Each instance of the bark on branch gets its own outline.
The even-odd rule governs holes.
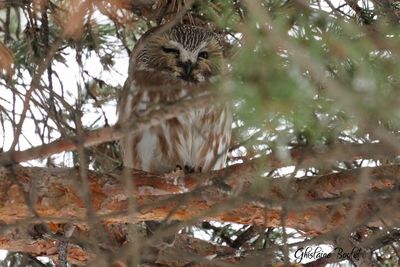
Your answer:
[[[134,170],[126,170],[105,174],[88,171],[89,187],[90,192],[83,192],[78,168],[58,169],[17,167],[13,169],[4,167],[0,168],[0,196],[2,203],[0,210],[0,218],[3,230],[0,236],[0,247],[9,250],[20,250],[30,252],[34,249],[40,251],[33,255],[56,255],[55,242],[46,241],[42,237],[35,239],[33,235],[19,242],[11,242],[6,230],[16,226],[41,223],[49,226],[69,224],[75,225],[80,229],[88,229],[90,224],[119,225],[149,220],[162,220],[167,218],[184,221],[189,224],[205,219],[259,225],[267,227],[280,227],[284,221],[285,226],[305,231],[309,234],[325,233],[348,227],[355,227],[360,224],[393,226],[398,224],[400,218],[399,203],[396,186],[400,178],[400,165],[384,166],[372,168],[363,168],[320,176],[313,177],[272,179],[263,177],[265,163],[265,159],[258,159],[243,164],[231,166],[223,170],[202,174],[194,174],[181,177],[176,174],[163,175]],[[90,258],[89,252],[83,253],[81,247],[72,245],[69,249],[69,260],[76,263],[85,262]],[[87,209],[91,209],[95,216],[95,222],[89,222],[87,218]],[[91,207],[86,207],[84,195],[89,193],[91,197]],[[134,189],[128,190],[130,181],[134,184]],[[137,209],[132,210],[132,199]],[[58,232],[53,229],[53,234]]]
[[[81,180],[77,169],[57,169],[17,167],[12,171],[7,168],[0,168],[0,195],[3,204],[0,208],[0,220],[7,224],[17,223],[22,220],[41,221],[57,221],[79,223],[86,223],[87,208],[92,208],[99,220],[110,222],[136,222],[148,220],[162,220],[170,215],[172,219],[193,221],[203,219],[235,222],[245,224],[255,224],[276,227],[281,225],[281,216],[286,216],[285,225],[313,233],[325,232],[337,227],[346,222],[347,213],[355,208],[355,219],[360,222],[367,219],[376,224],[379,220],[377,210],[383,211],[392,208],[391,217],[384,220],[388,224],[398,221],[399,212],[394,207],[399,204],[393,197],[396,192],[395,187],[400,177],[400,166],[396,165],[371,168],[364,168],[321,176],[298,179],[269,179],[261,177],[258,166],[263,163],[261,159],[242,164],[231,166],[223,170],[204,174],[196,174],[180,177],[147,173],[142,171],[129,170],[127,176],[120,172],[101,174],[89,171],[88,175],[90,192],[82,192]],[[133,195],[138,211],[127,213],[129,200]],[[85,207],[83,196],[88,193],[91,197],[91,207]],[[131,192],[127,192],[127,181],[134,183],[135,187]],[[352,205],[353,201],[357,204],[356,208]],[[361,201],[354,201],[359,196]]]
[[[161,250],[154,247],[141,247],[144,262],[162,264],[170,266],[183,266],[195,260],[197,263],[202,262],[206,264],[197,266],[211,266],[210,258],[217,259],[221,257],[220,261],[227,263],[240,259],[236,256],[239,250],[232,248],[218,245],[183,234],[176,235],[174,244]],[[92,266],[121,266],[116,263],[120,260],[125,258],[129,252],[129,244],[126,242],[128,233],[126,225],[106,225],[101,227],[102,234],[108,236],[97,243],[103,251],[103,255],[94,255],[93,250],[89,248],[91,246],[81,241],[88,238],[88,232],[80,229],[68,243],[68,263],[78,265],[87,265],[89,261]],[[2,232],[0,236],[0,248],[7,248],[8,251],[17,252],[23,251],[35,257],[40,256],[45,256],[51,258],[56,264],[58,261],[58,247],[60,242],[57,237],[39,236],[30,236],[32,229],[21,227],[14,227]],[[106,259],[110,254],[114,256],[114,260]],[[104,262],[111,263],[108,265]],[[114,265],[110,264],[114,261]]]

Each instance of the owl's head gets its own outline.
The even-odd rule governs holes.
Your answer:
[[[168,75],[174,79],[179,79],[195,83],[206,81],[211,77],[219,73],[223,56],[223,49],[218,35],[212,31],[201,27],[184,24],[179,24],[166,31],[159,33],[156,31],[145,36],[143,41],[139,41],[139,50],[134,53],[134,66],[136,70],[161,72]]]

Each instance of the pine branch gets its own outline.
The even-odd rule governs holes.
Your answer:
[[[379,217],[385,218],[385,224],[392,224],[398,221],[399,215],[396,208],[398,204],[393,198],[397,192],[395,186],[399,181],[400,166],[396,165],[371,168],[364,168],[308,178],[268,179],[260,177],[258,167],[263,162],[256,160],[248,163],[228,167],[224,170],[178,178],[132,170],[124,178],[121,172],[102,174],[88,171],[89,186],[93,208],[98,220],[110,221],[119,223],[152,220],[161,220],[170,215],[171,219],[186,221],[190,223],[201,219],[236,222],[243,224],[255,224],[273,227],[279,227],[283,205],[287,210],[286,226],[313,233],[319,233],[332,230],[347,223],[348,212],[355,212],[353,225],[369,222],[380,226]],[[38,220],[31,212],[22,195],[28,195],[32,206],[43,221],[60,221],[84,224],[86,212],[81,190],[79,173],[77,169],[56,169],[15,167],[15,173],[18,184],[14,183],[11,177],[12,173],[6,168],[1,169],[0,197],[5,205],[0,208],[0,219],[7,224],[16,223],[21,220]],[[128,197],[132,193],[135,197],[137,212],[127,213]],[[125,179],[130,179],[135,185],[134,192],[126,192]],[[351,205],[359,196],[362,200],[355,206]],[[231,192],[226,192],[226,187],[232,188]],[[220,183],[226,183],[223,189]]]
[[[105,261],[115,264],[125,257],[130,253],[129,246],[126,241],[128,237],[128,226],[121,224],[113,224],[101,225],[99,224],[97,233],[99,237],[98,244],[103,250],[103,255],[94,255],[91,244],[83,241],[87,239],[88,231],[83,227],[77,230],[70,242],[64,243],[68,245],[68,261],[70,264],[81,265],[103,266]],[[168,266],[182,266],[193,261],[197,263],[204,262],[204,266],[209,266],[211,258],[225,257],[220,261],[228,264],[228,259],[234,260],[238,260],[237,256],[238,250],[224,246],[221,246],[183,234],[178,234],[173,245],[162,249],[158,249],[154,246],[150,247],[142,246],[141,250],[143,257],[143,262],[150,263],[168,264]],[[32,230],[26,230],[34,227],[30,225],[27,227],[22,226],[12,227],[8,227],[7,231],[0,234],[0,244],[2,248],[7,248],[7,250],[16,252],[23,251],[33,256],[46,256],[50,258],[55,262],[58,262],[59,245],[60,241],[48,234],[32,236]],[[145,237],[142,232],[140,238],[144,239]],[[112,258],[106,260],[107,256]]]

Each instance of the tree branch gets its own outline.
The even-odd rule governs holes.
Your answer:
[[[183,234],[177,234],[174,244],[168,247],[160,248],[142,246],[143,261],[149,263],[157,263],[172,266],[182,266],[193,261],[210,263],[210,258],[216,258],[220,256],[234,260],[238,252],[236,249],[224,246],[221,246]],[[77,230],[68,245],[68,261],[70,264],[81,265],[104,266],[106,255],[113,255],[116,262],[124,258],[125,254],[129,253],[129,247],[127,244],[128,229],[127,225],[119,224],[107,224],[98,226],[99,234],[98,244],[102,249],[104,255],[94,255],[92,250],[90,244],[84,242],[87,238],[88,232],[84,227]],[[4,231],[0,235],[0,247],[7,250],[16,252],[23,251],[35,257],[40,256],[46,256],[57,262],[59,239],[47,235],[38,235],[34,236],[32,229],[38,225],[29,225],[28,229],[23,227],[12,227]],[[141,233],[140,239],[145,239],[144,233]],[[106,262],[112,263],[114,261],[107,258]],[[120,266],[118,265],[109,265],[112,266]],[[206,264],[203,266],[210,266]]]
[[[231,166],[223,170],[204,174],[195,174],[180,178],[154,174],[133,170],[128,175],[135,185],[134,192],[127,192],[120,172],[109,174],[88,173],[90,193],[92,197],[92,206],[98,220],[113,222],[138,222],[148,220],[162,220],[168,216],[172,219],[186,221],[190,223],[200,219],[234,222],[244,224],[256,224],[271,227],[280,227],[281,210],[284,205],[287,210],[286,226],[313,233],[327,232],[345,223],[349,211],[355,209],[355,220],[360,223],[366,220],[374,225],[381,225],[378,217],[383,212],[390,212],[385,223],[389,225],[398,222],[400,214],[397,208],[398,202],[392,198],[396,193],[395,186],[398,182],[400,173],[400,165],[371,168],[364,168],[321,176],[298,179],[270,179],[259,177],[258,167],[262,162],[258,160],[239,165]],[[43,221],[59,221],[77,223],[85,223],[86,209],[82,196],[78,169],[56,169],[15,167],[15,173],[18,184],[13,183],[10,170],[4,168],[0,168],[0,196],[4,204],[0,209],[0,220],[7,224],[16,223],[22,220],[39,221],[33,215],[24,199],[24,195],[29,195],[32,206]],[[135,194],[138,212],[127,212],[129,194]],[[355,208],[352,204],[356,196],[362,196],[362,200]],[[233,189],[226,193],[226,187]],[[360,187],[361,182],[366,188]]]

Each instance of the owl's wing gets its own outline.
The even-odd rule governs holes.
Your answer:
[[[123,88],[119,95],[119,97],[117,103],[117,108],[118,122],[119,124],[124,123],[128,118],[129,120],[131,113],[132,115],[132,96],[136,94],[135,92],[139,89],[135,86],[135,82],[132,76],[130,74],[124,84]]]
[[[137,71],[128,76],[125,82],[117,104],[118,120],[119,123],[123,123],[127,121],[127,120],[132,121],[136,116],[140,116],[144,111],[146,111],[150,103],[154,103],[156,99],[150,99],[151,95],[149,92],[151,88],[159,88],[159,83],[157,86],[153,85],[148,85],[149,81],[154,81],[161,82],[153,77],[147,77],[149,76],[147,72]]]
[[[198,86],[188,86],[188,84],[181,80],[176,79],[165,73],[153,71],[136,71],[129,76],[125,83],[118,102],[118,121],[121,123],[127,119],[131,119],[133,114],[139,116],[148,109],[150,105],[174,102],[185,97],[190,93],[194,93],[205,89]]]

